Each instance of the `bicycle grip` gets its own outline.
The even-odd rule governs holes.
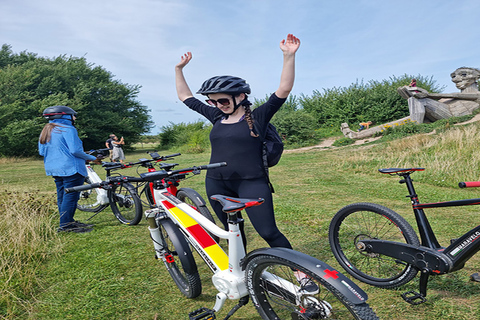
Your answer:
[[[101,187],[101,183],[94,183],[92,184],[87,184],[73,187],[65,189],[65,193],[77,192],[87,190]]]
[[[222,162],[220,163],[216,163],[205,165],[199,166],[198,169],[203,170],[208,169],[212,169],[220,167],[227,166],[227,164],[226,162]]]
[[[480,181],[472,181],[468,182],[459,182],[459,184],[458,184],[460,188],[478,187],[480,187]]]
[[[174,157],[179,156],[182,154],[180,153],[174,153],[174,154],[163,156],[163,158],[170,158]]]

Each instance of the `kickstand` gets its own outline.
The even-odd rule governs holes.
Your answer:
[[[93,215],[87,219],[85,220],[88,221],[93,218],[101,212],[102,211],[99,211],[97,212]]]
[[[249,300],[249,296],[248,295],[241,298],[240,299],[238,304],[233,307],[224,319],[225,320],[229,319],[238,309],[247,304]]]

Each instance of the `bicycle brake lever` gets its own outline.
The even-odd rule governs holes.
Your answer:
[[[112,189],[112,185],[107,181],[102,181],[100,184],[101,188],[105,190],[107,190]]]

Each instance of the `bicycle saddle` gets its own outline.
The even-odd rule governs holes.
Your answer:
[[[424,168],[388,168],[384,169],[379,169],[377,170],[381,173],[388,174],[393,174],[405,172],[423,171],[426,169]]]
[[[223,206],[222,210],[227,213],[238,211],[249,207],[261,205],[264,201],[263,198],[250,199],[244,198],[238,198],[230,197],[222,195],[214,195],[210,197],[213,200],[219,201]]]

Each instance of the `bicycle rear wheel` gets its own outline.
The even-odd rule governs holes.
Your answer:
[[[110,203],[111,209],[115,216],[121,223],[129,225],[134,225],[138,224],[141,220],[143,213],[143,208],[140,199],[134,186],[129,183],[125,182],[114,186],[108,190],[108,195]]]
[[[176,197],[181,201],[186,203],[199,212],[206,218],[213,223],[215,223],[214,219],[206,205],[206,203],[199,193],[194,190],[190,188],[183,188],[178,191]],[[219,238],[213,234],[207,231],[212,238],[218,243],[219,242]]]
[[[109,204],[102,204],[100,193],[98,192],[102,192],[97,188],[94,189],[92,189],[81,191],[77,205],[77,209],[87,212],[99,212],[105,209]],[[88,176],[85,179],[84,184],[92,184]]]
[[[337,260],[347,272],[357,279],[371,285],[384,288],[395,288],[407,283],[414,278],[419,271],[411,265],[385,255],[374,253],[368,253],[357,249],[357,243],[363,239],[375,239],[401,242],[419,246],[419,240],[414,230],[406,220],[394,211],[381,205],[370,203],[355,203],[342,208],[331,221],[329,229],[329,240],[332,251]]]
[[[320,276],[303,267],[300,262],[295,262],[274,256],[260,255],[251,260],[246,266],[247,284],[250,295],[257,310],[263,319],[353,319],[374,320],[378,319],[375,313],[366,303],[354,304],[335,288]],[[293,270],[302,272],[318,286],[318,290],[314,292],[303,293]]]
[[[180,230],[176,227],[170,219],[163,219],[158,222],[158,225],[162,242],[161,245],[163,249],[161,252],[157,252],[157,258],[162,260],[170,275],[181,292],[183,294],[188,298],[194,298],[200,295],[202,290],[201,280],[197,268],[192,252],[188,243]]]

